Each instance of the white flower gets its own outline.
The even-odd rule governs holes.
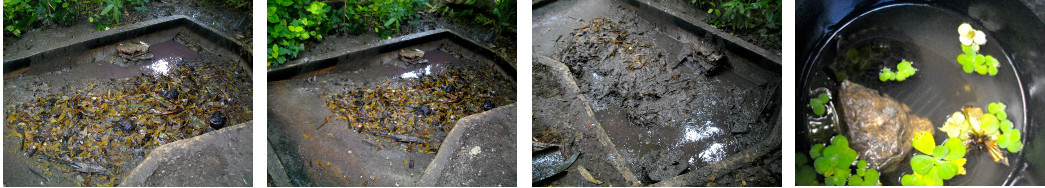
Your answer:
[[[986,34],[981,31],[973,29],[971,25],[967,23],[964,23],[959,26],[958,31],[960,35],[960,40],[962,44],[968,46],[972,46],[975,48],[986,43]]]

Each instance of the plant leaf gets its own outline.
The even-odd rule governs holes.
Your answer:
[[[922,174],[927,174],[934,167],[935,163],[936,160],[929,156],[925,155],[918,154],[913,157],[910,161],[911,166],[915,173]]]
[[[932,135],[929,131],[923,131],[915,134],[913,141],[913,147],[917,150],[925,154],[932,154],[933,150],[934,150],[936,145]]]

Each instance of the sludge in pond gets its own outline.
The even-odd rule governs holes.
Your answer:
[[[500,74],[489,74],[497,72],[491,65],[482,64],[480,65],[451,67],[440,73],[413,78],[392,78],[387,81],[368,85],[362,88],[348,89],[325,97],[329,108],[339,119],[348,121],[351,130],[372,135],[366,138],[374,141],[376,147],[381,147],[387,144],[395,144],[407,151],[418,151],[433,154],[441,144],[441,140],[452,128],[457,120],[469,115],[492,109],[495,104],[508,104],[514,102],[515,85]]]
[[[250,79],[235,72],[241,68],[239,64],[209,53],[203,60],[185,60],[168,75],[145,75],[116,79],[100,82],[75,83],[52,91],[35,93],[37,97],[5,106],[6,136],[20,138],[22,148],[17,152],[29,156],[28,163],[41,177],[52,180],[70,180],[81,186],[114,186],[154,148],[166,143],[200,135],[211,131],[207,124],[208,112],[219,108],[229,112],[226,123],[237,123],[249,121],[251,117]]]

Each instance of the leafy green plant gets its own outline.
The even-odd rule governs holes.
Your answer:
[[[841,135],[837,135],[831,139],[831,145],[817,144],[810,149],[809,154],[813,161],[813,167],[809,167],[806,156],[800,153],[796,157],[796,162],[798,171],[796,175],[796,182],[800,185],[815,185],[819,184],[816,174],[824,175],[824,185],[831,186],[839,185],[864,186],[871,186],[879,184],[879,172],[874,169],[868,169],[866,160],[857,160],[857,152],[848,146],[848,141],[846,137]],[[855,162],[856,172],[854,175],[852,169]]]
[[[329,18],[327,14],[332,9],[323,2],[319,1],[313,2],[310,0],[273,0],[268,2],[267,6],[268,36],[267,41],[272,45],[267,51],[268,65],[277,64],[281,64],[297,56],[304,48],[304,41],[311,39],[321,39],[332,26],[328,24]]]
[[[493,6],[488,10],[484,10],[479,6],[455,9],[443,4],[438,4],[432,8],[444,16],[448,16],[459,22],[472,22],[484,26],[489,26],[494,27],[494,34],[499,35],[505,31],[515,31],[516,29],[515,23],[517,10],[516,7],[516,0],[495,0]],[[474,0],[464,2],[464,4],[474,4],[479,3]]]
[[[765,34],[770,30],[780,30],[781,11],[780,13],[781,0],[730,0],[723,2],[703,2],[700,4],[711,4],[708,13],[715,16],[707,21],[713,25],[720,28],[729,26],[728,27],[734,30],[748,30],[758,28],[760,33]],[[691,2],[696,4],[696,0]]]
[[[887,67],[883,68],[880,73],[879,76],[880,81],[884,82],[889,81],[895,81],[902,82],[907,78],[914,75],[918,70],[912,66],[911,62],[906,60],[902,60],[897,66],[897,70],[898,71],[894,72]]]
[[[951,139],[958,139],[968,144],[979,144],[987,151],[995,162],[1007,165],[1007,159],[1000,148],[1006,149],[1011,153],[1016,153],[1020,151],[1023,145],[1020,131],[1014,128],[1013,123],[1009,120],[1005,109],[1007,108],[1005,104],[998,102],[991,102],[987,108],[987,113],[983,113],[982,108],[968,106],[964,107],[962,111],[956,112],[949,117],[945,124],[940,130],[946,132]]]
[[[39,21],[43,21],[47,23],[66,24],[75,23],[77,16],[77,10],[81,9],[89,2],[78,0],[4,0],[4,30],[16,36],[20,36],[27,29],[31,27]]]
[[[986,43],[986,36],[984,32],[973,29],[971,25],[967,23],[963,23],[959,27],[958,31],[960,36],[961,46],[963,53],[957,56],[956,60],[962,67],[964,72],[971,74],[974,71],[981,75],[986,75],[995,76],[997,73],[1000,66],[999,61],[990,55],[977,54],[980,48],[979,46]]]
[[[906,186],[943,186],[943,180],[948,180],[959,174],[966,174],[964,166],[966,162],[965,156],[966,152],[966,148],[960,139],[949,139],[941,145],[937,146],[931,132],[927,131],[923,131],[916,134],[913,140],[913,147],[921,153],[911,158],[910,164],[915,174],[907,174],[902,176],[901,183]]]
[[[826,106],[825,106],[830,100],[829,96],[825,93],[819,93],[818,97],[810,99],[810,100],[809,104],[813,111],[817,116],[823,116],[826,112]]]
[[[1006,106],[1002,103],[991,102],[988,106],[988,112],[999,119],[998,124],[1002,134],[994,136],[997,138],[997,144],[1000,148],[1004,148],[1013,153],[1018,153],[1022,147],[1021,134],[1019,130],[1014,128],[1012,123],[1007,118],[1007,113],[1005,112]]]

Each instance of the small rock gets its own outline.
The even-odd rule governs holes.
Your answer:
[[[490,110],[496,107],[496,106],[493,102],[489,100],[486,100],[482,102],[482,106],[484,110]]]
[[[214,129],[216,130],[224,127],[224,125],[226,121],[226,119],[225,115],[220,112],[214,112],[210,115],[209,122],[210,126]]]
[[[399,53],[399,59],[402,61],[406,61],[412,63],[416,63],[420,64],[427,63],[427,62],[424,58],[425,52],[421,50],[417,49],[412,49],[414,50],[401,50]]]
[[[431,114],[431,109],[426,106],[422,106],[417,108],[416,109],[416,114],[419,115],[424,115],[426,116]]]
[[[129,119],[125,119],[121,120],[116,123],[118,128],[122,131],[126,132],[130,132],[134,131],[137,127],[136,125],[132,123]]]
[[[176,99],[178,96],[178,92],[175,90],[167,90],[165,91],[161,91],[161,95],[166,99],[170,100],[171,99]]]

